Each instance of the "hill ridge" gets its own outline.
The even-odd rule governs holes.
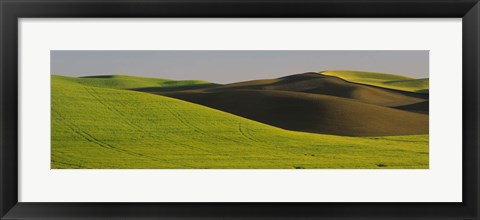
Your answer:
[[[135,89],[151,87],[172,87],[181,86],[202,85],[206,85],[213,86],[218,84],[200,80],[174,80],[162,78],[153,78],[133,76],[123,75],[104,75],[94,76],[72,77],[52,74],[53,77],[58,77],[70,80],[80,84],[98,87],[104,88],[125,89]]]
[[[392,74],[372,72],[359,71],[345,70],[328,70],[319,72],[319,74],[334,76],[341,78],[350,82],[360,83],[365,85],[369,85],[399,90],[412,92],[419,93],[428,93],[428,78],[423,78],[417,79],[410,77],[397,74]],[[394,81],[404,81],[403,85],[392,85]]]

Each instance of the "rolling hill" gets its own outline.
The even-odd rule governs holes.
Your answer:
[[[100,84],[85,82],[86,78],[75,78],[52,76],[51,105],[52,128],[51,168],[115,168],[119,169],[126,168],[151,169],[158,168],[287,168],[295,169],[308,168],[428,168],[428,135],[384,137],[347,137],[289,131],[200,105],[164,96],[111,88],[131,88],[131,84]],[[309,98],[304,98],[306,103],[311,103]],[[143,83],[141,87],[151,87]],[[275,93],[271,96],[285,95]],[[344,101],[334,99],[340,103]]]
[[[420,102],[428,98],[428,94],[421,94],[376,87],[352,83],[336,77],[328,76],[312,72],[307,73],[297,74],[275,79],[257,80],[234,83],[215,87],[201,91],[208,92],[221,92],[235,90],[272,90],[298,92],[327,95],[351,99],[362,102],[377,105],[391,107],[416,103]],[[148,92],[154,92],[153,89]]]
[[[422,94],[375,87],[348,82],[339,78],[315,73],[305,73],[292,75],[275,79],[257,80],[221,85],[211,88],[193,90],[166,92],[151,90],[147,92],[171,97],[203,105],[257,121],[289,130],[326,134],[352,136],[373,136],[396,135],[428,134],[428,104],[418,105],[420,103],[428,101],[428,94]]]
[[[72,81],[80,84],[104,88],[127,89],[132,89],[147,88],[151,87],[160,88],[192,88],[209,87],[217,85],[217,84],[212,83],[199,80],[173,80],[157,78],[152,78],[132,76],[122,75],[111,75],[89,76],[82,77],[76,78],[59,76],[58,74],[54,76],[58,78],[62,78],[67,81]]]
[[[338,77],[345,80],[350,82],[363,84],[392,89],[403,91],[413,92],[420,93],[429,93],[429,78],[421,79],[416,79],[409,77],[399,75],[382,73],[369,72],[346,70],[331,70],[327,71],[320,72],[320,74]]]

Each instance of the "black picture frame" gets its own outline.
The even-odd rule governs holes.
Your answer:
[[[197,218],[206,219],[479,219],[479,152],[478,147],[479,127],[479,60],[480,46],[479,42],[480,6],[477,0],[296,0],[141,0],[119,0],[115,1],[103,0],[0,0],[1,29],[0,50],[1,54],[0,125],[0,219],[7,219],[185,219]],[[153,17],[210,17],[214,18],[237,17],[287,18],[296,17],[344,17],[353,18],[360,17],[383,18],[399,17],[418,18],[434,18],[455,17],[463,19],[463,71],[462,75],[463,93],[463,202],[459,203],[30,203],[18,202],[18,78],[18,18],[49,18],[66,17],[84,18]]]

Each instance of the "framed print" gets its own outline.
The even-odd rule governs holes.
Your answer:
[[[479,6],[477,1],[321,1],[161,1],[93,1],[85,0],[43,1],[5,1],[1,2],[2,25],[1,50],[1,219],[96,219],[103,218],[144,219],[220,218],[271,219],[276,218],[299,219],[478,219],[478,74]]]
[[[428,51],[353,51],[287,50],[166,50],[132,51],[52,50],[50,54],[51,72],[50,89],[51,169],[373,169],[429,169],[429,104]],[[409,76],[353,70],[332,70],[291,74],[287,72],[321,66],[342,67],[362,65],[363,68],[381,68],[378,63],[388,63],[388,67],[398,71],[410,67],[404,72],[413,72],[419,75]],[[153,78],[136,75],[143,69],[153,70],[165,69],[172,73],[152,73]],[[108,71],[127,71],[133,74],[113,75],[96,74],[104,67]],[[74,77],[77,72],[94,75]],[[171,80],[181,75],[182,80]],[[376,63],[371,67],[366,63]]]

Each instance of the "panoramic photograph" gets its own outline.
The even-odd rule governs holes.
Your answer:
[[[333,50],[148,50],[141,51],[126,50],[51,50],[50,55],[51,85],[51,169],[429,169],[429,51],[419,50],[357,50],[353,51]]]

